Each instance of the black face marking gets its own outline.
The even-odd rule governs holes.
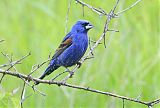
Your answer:
[[[89,23],[90,22],[86,22],[81,25],[83,26],[87,26]]]

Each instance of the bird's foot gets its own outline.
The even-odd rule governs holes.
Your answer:
[[[70,76],[70,79],[74,74],[74,72],[70,71],[67,67],[65,72],[69,72]]]
[[[77,62],[78,68],[80,68],[82,64],[81,62]]]
[[[70,74],[69,78],[73,78],[72,77],[74,74],[75,73],[71,71]]]

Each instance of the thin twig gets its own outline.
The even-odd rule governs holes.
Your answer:
[[[27,75],[30,76],[32,74],[41,67],[48,62],[52,60],[49,58],[49,59],[37,65],[32,66],[31,72]]]
[[[89,48],[91,51],[91,41],[89,36]],[[95,53],[91,52],[92,56],[94,56],[94,54]]]
[[[109,29],[107,31],[119,32],[119,30]]]
[[[5,67],[10,66],[16,63],[16,64],[21,64],[21,62],[15,63],[17,62],[15,61],[12,62],[7,64],[0,65],[0,69],[1,68]]]
[[[28,86],[32,87],[32,88],[34,91],[37,91],[40,95],[45,96],[47,95],[36,88],[36,89],[34,85],[32,85],[28,81],[34,81],[34,79],[31,76],[27,76],[27,77],[22,77],[22,75],[18,74],[18,78],[21,78],[25,82],[25,84],[27,84]],[[26,81],[27,79],[28,81]],[[29,79],[29,80],[28,80]]]
[[[21,108],[23,108],[23,103],[25,99],[25,87],[26,83],[24,82],[21,94],[21,101],[20,102]]]
[[[116,4],[114,5],[113,12],[114,13],[118,5],[119,1],[120,0],[117,0]]]
[[[93,11],[97,13],[98,15],[102,16],[103,15],[107,15],[107,13],[105,13],[105,11],[101,9],[96,8],[80,0],[75,0],[76,2],[77,3],[82,4],[80,5],[85,6],[89,8]]]
[[[3,79],[5,75],[5,73],[4,73],[1,78],[0,80],[0,84],[1,84]]]
[[[84,5],[82,5],[82,15],[84,18]]]
[[[55,76],[52,80],[54,80],[63,74],[68,72],[69,71],[66,71],[62,72]]]
[[[7,55],[9,54],[3,54],[5,53],[1,52],[2,55],[8,59],[10,66],[11,67],[13,67],[15,71],[17,71],[15,67],[14,66],[13,64],[12,66],[12,55],[11,58]],[[3,74],[0,80],[0,84],[1,84],[3,79],[5,75],[6,74]],[[6,69],[8,70],[12,69],[10,68]]]
[[[122,99],[123,101],[123,108],[124,108],[125,104],[124,101],[125,103],[124,99]]]
[[[70,9],[72,0],[70,0],[69,4],[68,5],[67,13],[66,17],[65,30],[65,35],[67,33],[67,29],[69,16]]]
[[[93,40],[89,40],[93,43],[95,43],[97,42]],[[103,43],[98,43],[101,44]]]
[[[85,60],[91,59],[95,57],[93,56],[85,58]]]
[[[134,2],[134,4],[133,4],[127,8],[121,11],[116,13],[117,15],[120,14],[121,14],[129,10],[139,3],[141,0],[136,0],[138,1]]]

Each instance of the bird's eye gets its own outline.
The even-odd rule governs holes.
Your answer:
[[[85,26],[85,23],[83,23],[82,26]]]
[[[88,21],[87,23],[83,23],[82,26],[86,26],[90,23]]]

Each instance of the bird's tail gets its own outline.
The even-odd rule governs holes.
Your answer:
[[[61,66],[50,66],[52,65],[48,66],[48,67],[45,71],[39,78],[39,79],[43,79],[44,77],[50,74],[54,71],[60,67]],[[38,85],[40,83],[36,82],[35,85]]]

